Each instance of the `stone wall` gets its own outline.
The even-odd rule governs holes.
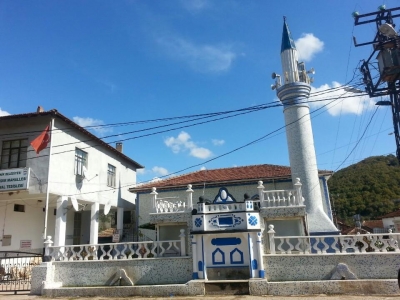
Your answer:
[[[82,287],[105,286],[124,286],[131,285],[130,280],[133,285],[152,285],[175,284],[184,284],[191,280],[192,274],[192,262],[191,257],[176,257],[172,258],[156,258],[127,260],[97,261],[85,261],[53,262],[44,264],[34,268],[32,283],[32,294],[41,294],[42,282],[48,287]],[[125,271],[120,281],[118,280],[121,276],[120,269]],[[128,278],[125,277],[125,273]]]
[[[83,261],[43,263],[33,269],[31,294],[36,294],[51,297],[105,296],[116,297],[140,296],[167,297],[173,295],[190,296],[204,295],[206,281],[191,281],[192,269],[192,262],[191,257],[179,257],[177,258],[166,258],[105,261]],[[276,295],[337,294],[398,294],[397,277],[397,270],[400,265],[400,253],[369,253],[365,254],[288,255],[263,255],[266,279],[250,279],[249,284],[250,295]],[[126,271],[126,276],[120,272],[121,268]],[[130,279],[134,286],[128,286]],[[118,280],[121,275],[122,281]]]
[[[392,253],[387,253],[346,254],[307,255],[265,255],[263,256],[266,279],[270,282],[295,281],[312,281],[336,279],[393,279],[397,278],[397,273],[400,266],[400,253]]]

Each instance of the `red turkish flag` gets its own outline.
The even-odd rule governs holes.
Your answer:
[[[39,152],[46,148],[50,140],[49,125],[48,125],[42,133],[31,142],[31,145],[36,152],[38,155],[39,153]]]

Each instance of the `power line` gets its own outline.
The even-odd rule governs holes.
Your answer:
[[[188,167],[161,177],[161,178],[169,176],[180,173],[187,170],[207,163],[230,154],[237,151],[256,143],[277,132],[294,123],[299,122],[303,117],[308,116],[306,115],[291,123],[291,124],[285,125],[259,138],[234,149],[204,162]],[[342,98],[357,97],[358,95],[354,96],[344,97],[340,97],[333,98],[333,100],[310,113],[308,115],[315,113],[316,112],[336,101]],[[111,189],[92,191],[93,192],[79,193],[82,194],[86,194],[103,192],[112,191],[117,188],[109,188]],[[134,184],[127,184],[119,188],[128,187]],[[320,100],[315,100],[316,103],[318,101],[326,101],[330,99],[322,99]],[[314,102],[314,101],[303,101],[306,103]],[[249,113],[250,112],[245,112],[241,114]],[[223,117],[226,118],[233,116]],[[216,121],[217,119],[210,121]],[[138,136],[133,138],[139,138]],[[44,155],[39,157],[46,156]],[[281,105],[276,106],[282,106]],[[204,122],[199,122],[202,123]],[[57,154],[59,153],[54,153]]]
[[[261,137],[234,149],[204,162],[190,166],[180,170],[161,177],[160,178],[168,177],[172,175],[180,173],[192,168],[200,166],[217,159],[225,156],[242,149],[251,145],[257,143],[262,140],[269,136],[270,136],[277,132],[294,123],[298,122],[307,115],[304,116],[296,120],[290,124],[286,125],[274,130],[267,134]],[[328,103],[324,104],[324,105],[308,114],[308,115],[313,114],[325,107],[327,107],[334,102],[342,98],[340,96]],[[110,189],[100,190],[90,192],[75,194],[76,195],[77,195],[106,192],[116,190],[116,188],[108,188]],[[118,188],[130,187],[128,186],[136,185],[136,183],[132,183],[120,187]],[[364,135],[360,138],[360,140],[362,139]],[[328,107],[325,111],[329,109]],[[317,116],[321,114],[319,112],[319,114]],[[147,181],[145,182],[149,182],[151,181]],[[323,100],[326,101],[326,99]],[[372,122],[372,117],[371,120]],[[370,122],[368,125],[369,126]]]
[[[272,101],[272,102],[255,106],[242,108],[240,109],[225,111],[199,114],[169,117],[153,119],[146,120],[132,121],[116,123],[104,124],[85,126],[81,126],[82,128],[87,129],[107,127],[128,126],[130,125],[143,124],[155,122],[169,121],[179,119],[186,119],[202,117],[211,117],[223,114],[227,114],[245,110],[249,110],[264,107],[273,107],[276,105],[281,106],[280,100],[276,101]],[[321,91],[310,93],[310,97],[313,96],[318,96],[338,90],[342,89],[349,86],[350,82],[346,84],[336,87],[331,88]],[[0,134],[0,136],[6,136],[20,134],[32,134],[41,133],[41,130],[36,130],[34,131],[27,131],[15,133],[8,133]],[[75,129],[67,128],[58,128],[51,131],[55,133],[59,131],[70,131]],[[110,136],[108,136],[101,138],[106,138]],[[116,136],[115,134],[111,136]],[[0,119],[1,122],[1,116]]]
[[[356,144],[347,156],[343,161],[336,169],[334,172],[336,172],[345,162],[353,152],[356,148],[362,139],[368,129],[368,128],[372,121],[379,107],[379,105],[375,110],[370,119],[363,132],[361,136],[358,140]]]
[[[293,124],[298,122],[303,118],[308,116],[318,111],[327,106],[333,102],[338,100],[339,98],[338,96],[337,98],[326,104],[325,104],[319,108],[310,113],[305,115],[289,124],[282,126],[279,128],[274,130],[263,136],[243,145],[232,150],[210,159],[204,162],[190,166],[163,176],[158,177],[163,178],[183,172],[192,168],[197,167],[203,165],[220,158],[240,150],[244,148],[254,144],[279,131]],[[107,189],[83,193],[81,193],[78,195],[97,193],[111,191],[116,189],[114,188],[110,189]],[[121,187],[119,188],[125,188],[134,185],[138,184],[136,183],[132,183],[134,184],[128,184]],[[151,180],[147,180],[149,181],[141,182],[142,183],[151,182]],[[79,194],[74,194],[72,195],[66,195],[69,196],[77,195]]]
[[[236,114],[205,121],[199,122],[192,124],[175,127],[170,129],[162,130],[150,133],[118,140],[107,142],[107,144],[111,144],[116,142],[120,142],[130,140],[137,139],[154,135],[181,129],[214,122],[221,120],[230,118],[269,108],[272,108],[282,106],[282,103],[273,102],[277,104],[264,105],[260,105],[241,109],[235,111],[243,111]],[[168,127],[173,125],[196,121],[194,120],[190,120],[185,122],[180,122],[138,130],[126,133],[118,134],[119,135],[123,135],[146,131],[155,129],[160,128]],[[301,103],[306,103],[325,102],[331,100],[336,100],[339,98],[335,97],[336,98],[328,98],[312,100],[304,101],[299,102]],[[67,143],[62,144],[53,146],[55,148],[69,145],[76,144],[93,141],[95,139],[88,139],[75,142]],[[54,153],[51,155],[56,155],[64,153],[71,152],[75,151],[75,149],[66,150]],[[342,102],[346,97],[347,98],[359,97],[361,95],[353,95],[345,96],[341,95]],[[48,153],[43,155],[34,157],[27,158],[24,160],[29,160],[48,156]],[[88,146],[79,149],[86,149],[101,146],[99,143],[94,145]],[[35,150],[28,150],[28,153]],[[111,137],[116,135],[112,135]]]

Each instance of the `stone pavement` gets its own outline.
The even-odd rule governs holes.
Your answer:
[[[184,296],[166,297],[158,297],[146,298],[138,297],[116,298],[93,297],[85,298],[78,297],[72,298],[55,298],[59,300],[107,300],[125,300],[129,299],[136,300],[146,300],[150,299],[155,300],[173,299],[180,300],[197,300],[195,299],[204,300],[277,300],[343,300],[341,299],[350,300],[391,300],[400,299],[400,294],[398,295],[361,295],[357,296],[349,295],[322,295],[300,296],[247,296],[236,296],[232,295],[228,296],[202,296],[188,297]],[[12,293],[0,293],[0,300],[47,300],[48,298],[21,293],[15,295]]]

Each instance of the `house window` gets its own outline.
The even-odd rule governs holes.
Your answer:
[[[22,167],[26,167],[28,140],[26,139],[20,139],[16,140],[3,141],[2,145],[1,158],[0,169],[17,168]]]
[[[116,185],[116,167],[110,164],[108,164],[107,181],[107,185],[111,187],[115,187]]]
[[[25,212],[25,205],[15,204],[14,205],[14,211],[17,212]]]
[[[75,175],[83,176],[85,175],[84,173],[87,168],[87,156],[88,156],[87,152],[85,152],[78,148],[76,148],[75,153],[75,171],[74,169]]]

